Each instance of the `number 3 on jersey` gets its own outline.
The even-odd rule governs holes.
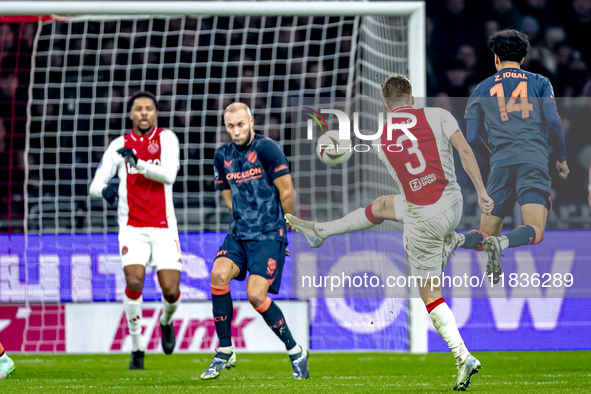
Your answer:
[[[522,115],[522,118],[529,118],[529,112],[533,110],[533,104],[528,103],[527,88],[527,81],[521,81],[511,94],[511,98],[506,105],[505,102],[505,97],[502,83],[499,83],[493,86],[490,90],[491,97],[495,95],[497,96],[501,119],[503,122],[509,120],[508,113],[521,111]],[[518,96],[521,99],[519,104],[515,103]]]
[[[409,154],[414,154],[417,158],[419,162],[419,167],[413,167],[410,162],[406,162],[405,166],[409,173],[413,175],[417,175],[423,172],[426,168],[426,162],[424,157],[421,152],[418,148],[418,144],[417,140],[411,140],[406,134],[402,134],[398,139],[396,143],[398,146],[402,146],[402,142],[405,140],[410,140],[413,145],[407,149]]]

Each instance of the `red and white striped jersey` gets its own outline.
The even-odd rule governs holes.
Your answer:
[[[401,129],[392,129],[392,139],[388,141],[387,123],[384,127],[381,139],[382,147],[377,154],[387,167],[389,172],[398,184],[405,201],[405,222],[422,221],[442,212],[462,197],[461,190],[456,178],[453,155],[453,147],[450,140],[452,134],[459,130],[458,123],[451,113],[441,108],[426,108],[414,109],[409,106],[393,110],[398,113],[407,113],[416,117],[417,124],[409,130],[418,140],[411,140]],[[395,123],[409,123],[412,118],[396,117]],[[388,150],[388,146],[394,144],[404,147],[402,149],[393,146]]]
[[[174,132],[155,127],[152,133],[142,136],[137,136],[133,131],[112,141],[107,149],[99,166],[90,187],[90,195],[97,198],[102,198],[102,190],[106,187],[113,176],[117,173],[119,178],[118,222],[120,229],[126,226],[145,228],[168,228],[176,230],[177,225],[172,196],[172,189],[179,167],[179,142]],[[123,147],[133,149],[139,160],[135,168],[130,166],[116,150]]]

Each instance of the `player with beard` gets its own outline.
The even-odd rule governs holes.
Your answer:
[[[278,337],[284,343],[292,365],[294,379],[308,379],[308,352],[295,342],[281,310],[266,294],[277,294],[280,287],[287,242],[284,214],[291,213],[291,205],[295,198],[287,159],[277,143],[266,137],[253,133],[254,120],[247,105],[240,103],[234,103],[227,107],[224,117],[226,128],[233,141],[216,149],[214,159],[215,189],[220,191],[233,217],[226,237],[216,256],[211,274],[211,285],[214,321],[219,341],[219,349],[211,364],[201,376],[202,380],[217,378],[223,369],[236,366],[236,354],[232,347],[231,334],[231,324],[233,316],[233,306],[228,284],[232,279],[245,280],[246,272],[250,273],[247,285],[247,295],[251,304]]]
[[[141,343],[142,291],[146,266],[156,269],[163,295],[160,322],[163,349],[166,354],[171,354],[175,346],[175,334],[171,317],[180,304],[180,291],[181,253],[171,190],[179,169],[179,142],[173,131],[156,127],[158,106],[155,96],[147,91],[135,93],[129,100],[130,117],[134,128],[128,133],[115,139],[107,149],[90,186],[90,195],[96,198],[103,197],[112,205],[118,197],[119,248],[127,287],[123,298],[132,344],[132,350],[129,369],[144,369],[145,345]],[[108,183],[117,172],[119,185]]]

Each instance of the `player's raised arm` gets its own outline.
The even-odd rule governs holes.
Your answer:
[[[117,185],[108,186],[109,182],[114,176],[117,171],[119,163],[121,159],[116,153],[116,149],[123,145],[123,141],[121,137],[114,140],[109,146],[105,152],[89,188],[89,193],[92,197],[97,198],[103,197],[111,204],[113,204],[117,195]]]
[[[149,163],[138,158],[136,166],[139,173],[143,175],[147,178],[165,184],[172,184],[175,182],[178,171],[180,167],[179,162],[179,143],[175,133],[169,130],[165,130],[160,134],[161,150],[161,165],[157,165],[154,163]]]

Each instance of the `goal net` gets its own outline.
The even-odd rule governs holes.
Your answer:
[[[319,15],[310,4],[314,16],[249,15],[245,16],[163,16],[83,15],[65,18],[46,18],[38,22],[32,48],[26,138],[24,217],[25,236],[22,258],[3,265],[1,301],[36,303],[26,313],[41,319],[25,331],[42,333],[46,324],[58,325],[56,336],[46,340],[43,350],[63,351],[61,302],[119,301],[125,286],[118,257],[116,209],[101,199],[91,199],[87,190],[108,143],[131,129],[126,100],[138,90],[152,91],[159,100],[158,127],[173,129],[180,141],[181,165],[174,188],[174,200],[183,250],[193,254],[183,259],[188,272],[182,284],[183,300],[204,299],[208,296],[207,267],[218,245],[209,245],[211,239],[189,237],[193,234],[224,233],[231,218],[219,193],[213,191],[213,150],[229,140],[223,124],[223,109],[234,100],[249,104],[255,119],[255,131],[276,140],[289,158],[299,203],[295,214],[318,220],[331,220],[370,203],[378,196],[396,193],[394,183],[374,154],[356,154],[343,166],[329,168],[316,158],[313,142],[292,131],[307,120],[293,116],[293,99],[304,98],[313,102],[346,103],[360,115],[361,132],[375,134],[377,114],[381,111],[380,82],[393,71],[414,77],[415,96],[424,96],[424,43],[415,36],[422,37],[422,7],[415,15],[402,6],[399,15],[359,15],[343,16]],[[396,336],[395,350],[409,350],[408,319],[402,315]],[[24,351],[44,341],[41,334],[25,334]],[[145,287],[144,300],[160,300],[159,286]],[[16,274],[23,283],[21,270],[27,273],[24,283],[31,283],[21,297],[15,287]],[[312,343],[329,327],[318,325],[316,338],[312,327]],[[232,293],[236,298],[247,299],[243,288]],[[390,223],[388,230],[401,229]],[[156,274],[148,270],[147,279]]]

